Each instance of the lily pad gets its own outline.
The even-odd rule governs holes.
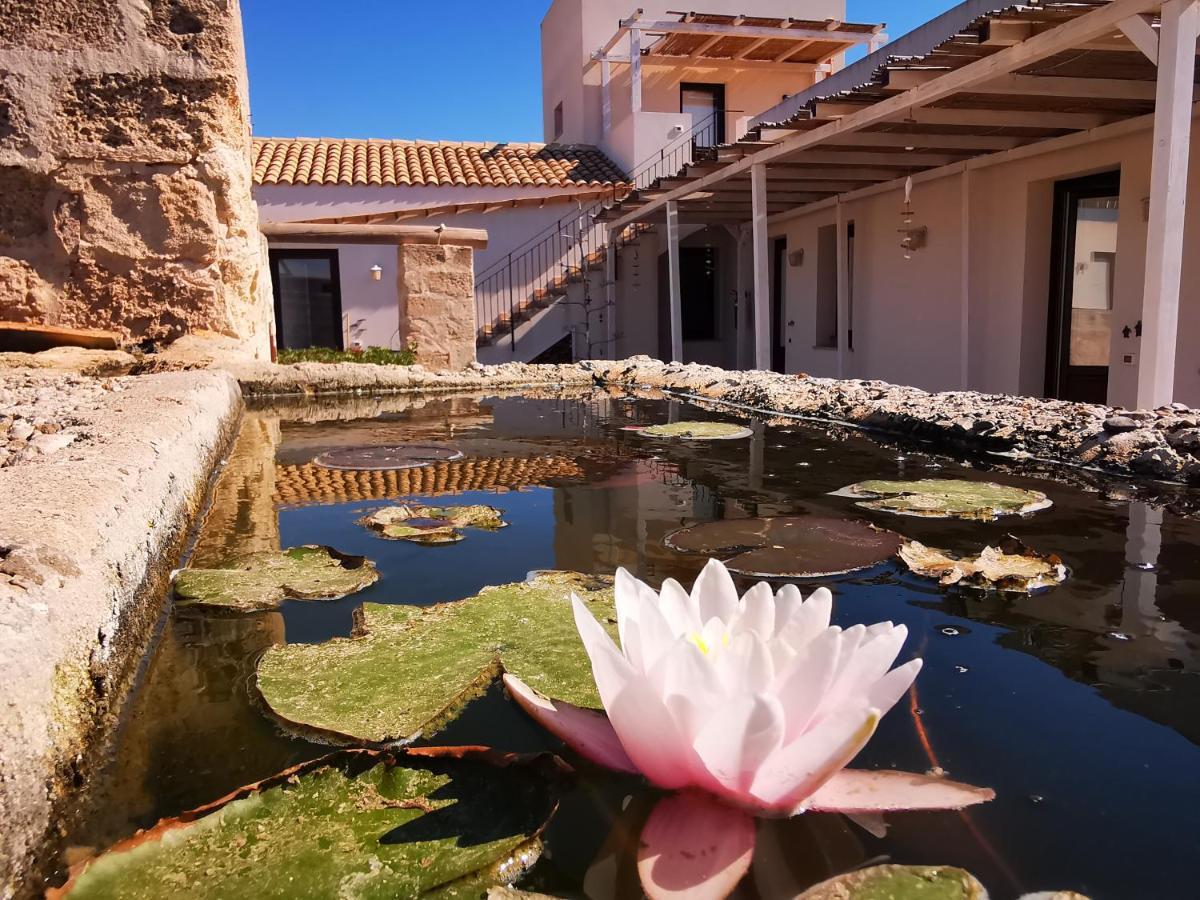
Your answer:
[[[506,527],[501,510],[485,505],[469,505],[441,507],[418,504],[400,504],[379,509],[358,521],[385,537],[424,544],[441,544],[461,541],[464,537],[458,529],[465,527],[493,530]]]
[[[316,465],[333,469],[371,471],[415,468],[462,459],[464,454],[456,448],[433,444],[392,445],[339,448],[317,456],[313,461]]]
[[[730,423],[711,421],[685,421],[642,427],[637,429],[637,433],[646,437],[687,439],[685,440],[728,440],[748,438],[754,433],[748,428]]]
[[[696,525],[670,534],[664,540],[666,547],[680,552],[700,554],[721,559],[730,570],[744,575],[765,578],[805,578],[841,574],[874,566],[895,555],[904,540],[900,535],[863,522],[819,516],[788,516],[723,520]]]
[[[324,736],[378,743],[413,740],[434,733],[454,718],[467,702],[478,695],[507,670],[534,688],[581,707],[600,707],[589,660],[575,627],[569,600],[573,591],[587,603],[599,621],[616,621],[611,583],[571,572],[540,573],[527,582],[487,588],[467,600],[429,606],[365,604],[358,612],[354,636],[318,644],[277,645],[264,653],[257,671],[257,687],[271,711],[289,725]]]
[[[1005,515],[1025,515],[1050,507],[1053,503],[1041,492],[986,482],[950,479],[924,479],[912,481],[871,480],[853,484],[832,494],[858,499],[860,507],[911,516],[970,519],[991,521]]]
[[[249,611],[277,608],[285,599],[312,600],[329,600],[355,593],[378,580],[379,575],[373,564],[364,557],[344,554],[325,546],[306,545],[281,551],[262,551],[239,558],[218,569],[184,569],[177,574],[173,586],[177,603],[181,605],[202,605]]]
[[[979,555],[956,558],[944,551],[928,547],[915,541],[904,543],[898,554],[912,572],[936,579],[944,586],[957,585],[998,590],[1006,592],[1028,593],[1061,583],[1067,578],[1068,570],[1058,555],[1040,553],[1010,535],[1001,540],[997,547],[987,546]]]
[[[843,874],[814,886],[799,896],[796,900],[987,900],[987,892],[976,878],[964,870],[951,867],[924,866],[880,865]]]
[[[432,748],[405,752],[342,751],[286,771],[176,819],[168,819],[114,847],[76,872],[65,887],[48,895],[76,900],[176,897],[266,898],[321,897],[481,897],[489,886],[514,882],[541,855],[539,836],[556,809],[560,787],[549,758],[523,758],[470,748]]]

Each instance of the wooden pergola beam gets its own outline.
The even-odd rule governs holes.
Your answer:
[[[1023,74],[1008,74],[986,83],[972,87],[970,93],[975,94],[1094,99],[1109,99],[1153,101],[1155,97],[1154,82],[1123,79],[1047,76]],[[887,91],[909,91],[948,73],[941,70],[915,69],[892,70],[888,72]]]
[[[923,125],[992,127],[1031,127],[1067,130],[1086,130],[1110,123],[1114,118],[1112,114],[1048,111],[982,109],[970,107],[924,107],[905,109],[897,112],[884,121],[906,121]],[[844,102],[817,102],[814,118],[839,120],[856,116],[876,105]]]

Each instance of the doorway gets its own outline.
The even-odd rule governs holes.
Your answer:
[[[680,83],[680,113],[691,113],[692,121],[692,145],[697,148],[709,148],[721,145],[725,140],[725,86],[721,84],[697,83]]]
[[[681,324],[683,342],[714,342],[721,336],[718,321],[718,248],[711,246],[679,247],[680,276]],[[660,256],[658,269],[659,293],[658,315],[659,353],[662,360],[671,360],[669,261],[665,253]]]
[[[278,349],[303,349],[313,347],[324,347],[340,350],[344,349],[342,321],[342,309],[337,251],[273,249],[269,253],[275,307],[276,341]]]
[[[1046,395],[1051,398],[1092,403],[1107,402],[1119,201],[1120,171],[1058,182],[1055,186],[1046,376]]]
[[[774,373],[785,373],[786,360],[785,339],[786,334],[785,317],[785,310],[787,259],[787,237],[777,237],[772,242],[770,294],[771,300],[771,368]]]

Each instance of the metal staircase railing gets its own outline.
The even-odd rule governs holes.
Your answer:
[[[612,193],[579,208],[577,213],[560,219],[523,242],[478,275],[474,284],[478,326],[477,345],[484,346],[507,339],[515,352],[518,326],[566,297],[571,284],[584,283],[584,330],[589,328],[591,315],[606,308],[604,304],[594,304],[587,292],[590,272],[605,262],[608,246],[608,226],[596,219],[619,198],[617,187]],[[683,166],[715,152],[722,116],[738,111],[724,109],[698,121],[690,131],[681,134],[630,172],[624,191],[648,188],[661,178],[676,174]],[[649,226],[627,228],[620,237],[621,246],[639,237]],[[588,354],[596,346],[589,341]]]

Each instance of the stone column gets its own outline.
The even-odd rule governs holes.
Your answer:
[[[235,0],[42,0],[6,5],[0,17],[0,309],[0,320],[115,331],[127,341],[168,342],[192,330],[209,330],[241,339],[257,355],[266,355],[272,311],[269,281],[251,188],[249,119],[239,3]]]
[[[402,339],[416,347],[417,361],[429,369],[455,371],[463,369],[476,361],[476,315],[474,294],[473,249],[465,246],[407,243],[398,247],[399,316]]]

